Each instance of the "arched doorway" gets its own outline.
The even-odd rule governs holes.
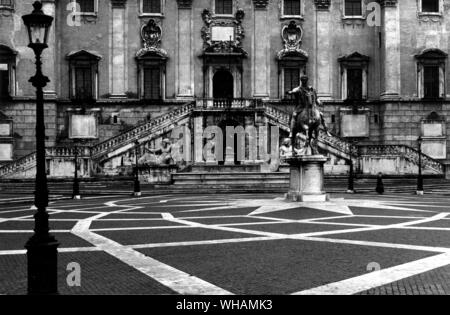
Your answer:
[[[214,74],[213,81],[213,99],[232,99],[234,96],[234,79],[232,74],[227,70],[219,70]]]

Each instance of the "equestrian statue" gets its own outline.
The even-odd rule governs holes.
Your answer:
[[[292,156],[301,155],[317,155],[319,154],[317,142],[319,137],[320,126],[322,125],[326,133],[331,136],[326,126],[323,114],[320,108],[322,104],[318,98],[316,90],[312,87],[307,85],[309,80],[307,76],[301,76],[301,85],[291,91],[287,92],[288,95],[296,95],[296,106],[291,118],[291,130],[290,135],[292,147]],[[297,141],[297,133],[304,133],[306,137],[306,141],[304,147],[300,150],[295,150],[298,144]]]

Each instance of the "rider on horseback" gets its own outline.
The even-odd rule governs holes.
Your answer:
[[[291,91],[287,92],[288,95],[298,94],[298,102],[296,106],[292,115],[291,122],[291,130],[290,139],[294,136],[292,132],[295,128],[297,117],[305,108],[310,107],[314,104],[319,108],[320,116],[321,123],[324,129],[328,136],[331,136],[326,126],[323,113],[320,109],[322,106],[322,104],[318,98],[317,93],[314,88],[308,85],[309,78],[305,74],[301,78],[301,86],[298,87]]]

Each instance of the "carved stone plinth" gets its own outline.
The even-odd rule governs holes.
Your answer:
[[[324,165],[328,159],[321,155],[314,155],[312,156],[300,156],[286,159],[290,166],[290,189],[286,197],[288,200],[296,202],[324,202],[328,200],[328,196],[324,190]]]
[[[155,165],[153,166],[139,166],[139,179],[142,183],[155,184],[172,184],[172,174],[176,174],[179,168],[175,165]]]

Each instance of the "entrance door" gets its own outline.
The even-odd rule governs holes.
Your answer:
[[[234,96],[234,82],[233,75],[227,70],[220,70],[215,73],[213,80],[213,95],[214,99],[232,99]]]

